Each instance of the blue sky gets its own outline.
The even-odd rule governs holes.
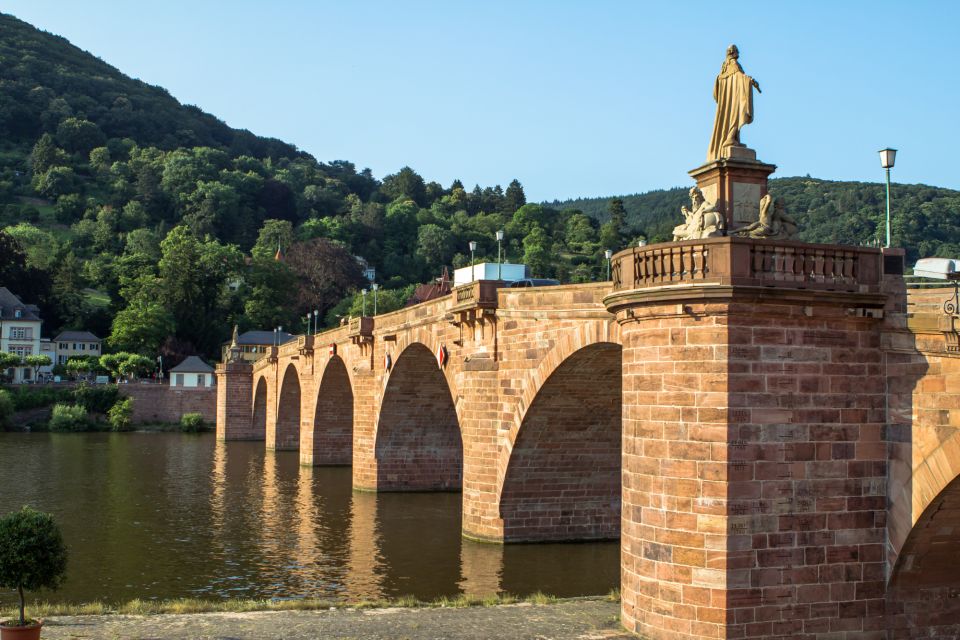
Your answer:
[[[755,97],[755,122],[742,132],[742,141],[758,151],[758,159],[779,165],[775,176],[807,175],[831,179],[877,181],[883,178],[876,150],[888,145],[899,149],[894,181],[960,188],[956,158],[960,140],[959,2],[681,2],[395,1],[338,2],[166,0],[162,2],[7,0],[1,10],[66,38],[132,76],[164,87],[184,103],[195,104],[232,125],[291,142],[322,160],[347,159],[381,177],[409,164],[429,181],[503,186],[518,177],[531,200],[624,194],[691,184],[686,172],[704,161],[713,121],[712,84],[730,42],[738,45],[744,70],[758,80],[764,93]]]

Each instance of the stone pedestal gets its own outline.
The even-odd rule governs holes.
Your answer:
[[[217,399],[216,432],[218,440],[262,440],[264,436],[256,434],[253,427],[252,412],[252,364],[245,362],[231,362],[218,365],[216,370],[217,382]]]
[[[621,324],[623,385],[622,621],[627,628],[651,639],[883,637],[887,482],[885,388],[880,319],[889,296],[881,286],[882,254],[876,249],[717,238],[635,248],[613,257],[623,275],[604,302]]]
[[[712,161],[688,172],[696,181],[706,200],[715,203],[718,210],[726,216],[727,228],[732,230],[746,225],[758,220],[760,199],[767,194],[767,177],[775,171],[776,166],[757,161],[755,152],[745,147],[732,147],[731,156]]]

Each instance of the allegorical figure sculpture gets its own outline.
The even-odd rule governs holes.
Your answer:
[[[673,229],[673,241],[699,239],[723,235],[725,228],[725,217],[717,211],[715,205],[706,201],[699,187],[692,187],[689,192],[691,200],[691,208],[681,207],[685,222]]]
[[[759,94],[760,90],[758,82],[750,76],[746,75],[738,61],[739,53],[736,45],[731,45],[727,50],[726,58],[715,81],[713,96],[717,106],[713,131],[707,157],[708,162],[725,157],[724,150],[729,147],[741,147],[740,138],[740,129],[753,121],[753,100],[752,89],[756,88]]]
[[[797,223],[785,213],[785,206],[781,197],[775,201],[768,192],[760,201],[759,220],[747,226],[736,230],[735,235],[760,239],[787,239],[792,238],[797,232]]]

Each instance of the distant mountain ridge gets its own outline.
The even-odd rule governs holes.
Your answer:
[[[787,212],[799,221],[800,227],[799,239],[814,242],[860,245],[882,240],[885,233],[885,185],[874,183],[834,181],[805,177],[773,178],[769,183],[769,191],[776,197],[784,197]],[[960,257],[960,191],[924,185],[892,184],[891,211],[894,245],[906,247],[909,260],[929,256]],[[612,197],[623,199],[628,224],[644,233],[650,240],[668,240],[673,227],[682,222],[680,207],[688,203],[688,186],[620,196],[588,198],[547,202],[543,205],[556,209],[576,209],[601,222],[609,220],[608,203]]]

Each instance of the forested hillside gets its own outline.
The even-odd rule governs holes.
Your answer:
[[[533,274],[573,283],[598,279],[605,273],[604,249],[622,249],[642,237],[666,240],[686,199],[686,189],[546,205],[527,203],[522,184],[466,187],[458,180],[447,186],[426,180],[408,166],[380,179],[348,161],[320,162],[292,145],[234,129],[195,107],[182,105],[164,90],[129,78],[101,60],[8,15],[0,17],[0,283],[42,309],[45,337],[65,328],[86,329],[108,338],[107,347],[153,356],[160,352],[169,366],[192,352],[214,357],[235,323],[246,328],[305,330],[305,315],[316,311],[322,326],[336,324],[340,316],[360,313],[363,266],[376,268],[381,313],[403,305],[415,285],[470,261],[469,241],[478,242],[477,260],[497,257],[496,230],[505,230],[505,259],[528,264]],[[787,207],[802,223],[805,239],[857,243],[875,239],[883,211],[881,186],[792,178],[772,182],[772,191],[787,198]],[[895,185],[896,235],[907,239],[911,255],[960,254],[959,193],[930,187]]]

